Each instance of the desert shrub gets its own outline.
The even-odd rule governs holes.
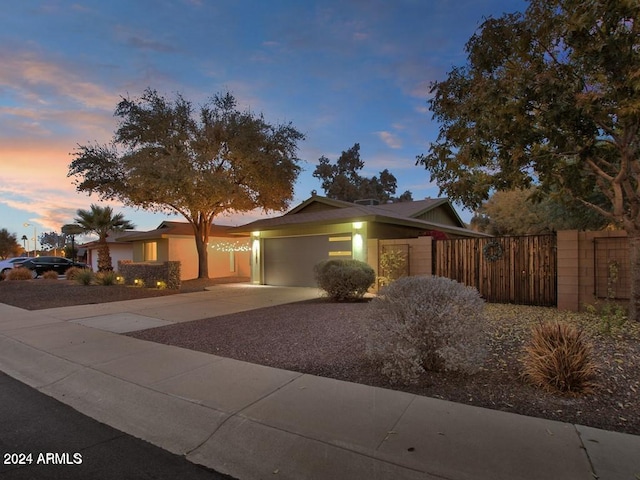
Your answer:
[[[483,332],[484,314],[484,303],[477,290],[443,277],[419,276],[400,278],[381,290],[380,295],[371,302],[368,312],[371,325],[367,341],[367,351],[370,358],[393,383],[415,383],[427,371],[455,371],[472,375],[480,370],[486,357],[486,338]]]
[[[43,279],[53,280],[57,280],[58,278],[58,273],[54,271],[50,270],[43,273],[42,278],[43,276]]]
[[[32,278],[31,270],[24,268],[17,267],[19,268],[14,268],[10,270],[10,271],[6,276],[6,280],[28,280]]]
[[[87,268],[83,269],[79,268],[73,277],[74,281],[81,285],[90,285],[94,282],[95,276],[92,270]]]
[[[65,272],[65,278],[68,280],[75,280],[76,275],[82,270],[81,268],[77,267],[69,267]]]
[[[113,271],[102,271],[95,274],[95,283],[99,285],[108,286],[115,285],[119,283],[119,278],[120,278],[118,273]]]
[[[548,391],[571,394],[588,393],[593,389],[596,370],[591,354],[591,346],[586,336],[582,330],[571,324],[558,322],[544,322],[533,327],[530,343],[525,347],[525,355],[523,361],[525,377],[533,384]]]
[[[314,272],[318,287],[326,292],[331,299],[338,301],[344,301],[360,299],[375,282],[375,271],[367,264],[358,260],[346,259],[336,259],[319,262],[314,268]]]

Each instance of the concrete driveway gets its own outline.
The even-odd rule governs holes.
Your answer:
[[[37,311],[47,317],[71,322],[115,333],[124,333],[178,323],[236,313],[243,311],[318,298],[322,296],[321,290],[316,288],[267,286],[241,283],[211,286],[205,291],[100,304],[82,305],[42,310]]]

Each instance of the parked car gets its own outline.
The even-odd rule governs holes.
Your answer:
[[[13,269],[16,263],[20,263],[24,261],[29,259],[29,257],[14,257],[0,261],[0,280],[9,273],[10,270]]]
[[[85,268],[90,268],[87,264],[80,262],[75,262],[67,258],[52,256],[39,256],[41,257],[29,258],[22,262],[16,262],[13,267],[22,267],[31,270],[33,279],[47,271],[54,271],[60,275],[64,275],[67,270],[72,267]]]

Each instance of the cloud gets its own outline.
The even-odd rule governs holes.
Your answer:
[[[62,189],[45,189],[39,186],[36,192],[28,182],[0,186],[0,203],[21,213],[24,222],[32,223],[38,230],[59,231],[62,225],[72,222],[78,208],[87,208],[88,204],[87,198],[79,195],[75,197],[69,194],[69,192]]]
[[[387,146],[393,149],[398,149],[402,148],[402,142],[397,135],[387,131],[380,131],[375,133]]]
[[[0,62],[4,66],[0,71],[0,85],[10,94],[39,109],[49,109],[71,101],[85,108],[107,110],[112,111],[118,100],[118,96],[97,83],[85,80],[87,72],[76,72],[77,67],[62,61],[58,63],[40,57],[37,53],[31,52],[16,53],[5,50],[0,50]]]
[[[115,33],[117,38],[126,45],[135,49],[165,53],[173,53],[178,51],[178,49],[170,43],[161,41],[155,38],[153,34],[130,29],[122,25],[117,25],[115,28]]]
[[[18,218],[17,223],[27,222],[36,224],[38,230],[42,229],[58,231],[63,224],[71,222],[78,208],[87,208],[91,201],[86,195],[77,194],[72,179],[67,177],[68,166],[71,160],[69,154],[73,146],[62,140],[55,142],[38,139],[31,144],[17,141],[7,144],[3,143],[0,149],[0,170],[3,181],[0,185],[0,204],[8,207],[13,210],[12,216]]]

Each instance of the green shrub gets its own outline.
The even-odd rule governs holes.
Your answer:
[[[104,271],[98,272],[95,276],[95,283],[99,285],[108,286],[115,285],[120,283],[119,278],[122,278],[116,272],[112,271]]]
[[[630,325],[627,309],[614,301],[607,300],[601,305],[597,302],[594,304],[585,305],[585,310],[591,317],[590,326],[599,333],[607,335],[617,335],[625,331]]]
[[[523,360],[525,377],[533,384],[547,391],[571,394],[588,393],[593,390],[596,371],[595,365],[592,360],[591,346],[584,332],[571,324],[556,322],[546,322],[533,327],[531,341],[525,348],[525,355]]]
[[[57,280],[58,278],[58,273],[50,270],[43,273],[42,277],[43,279],[52,280]]]
[[[6,280],[29,280],[33,278],[31,270],[25,268],[17,267],[19,268],[14,268],[10,270],[10,271],[6,276]]]
[[[334,259],[320,262],[314,266],[314,272],[318,287],[326,292],[331,299],[338,301],[346,301],[360,299],[375,282],[375,271],[367,264],[358,260],[346,259]]]
[[[477,290],[444,277],[426,276],[400,278],[381,290],[379,296],[371,302],[368,312],[371,324],[367,341],[367,351],[371,360],[378,364],[382,372],[394,383],[414,384],[427,371],[455,371],[472,375],[480,370],[486,357],[486,338],[483,332],[484,315],[484,303]]]
[[[74,281],[81,285],[91,285],[95,279],[95,275],[91,269],[86,268],[84,269],[78,269],[78,270],[73,277]]]

